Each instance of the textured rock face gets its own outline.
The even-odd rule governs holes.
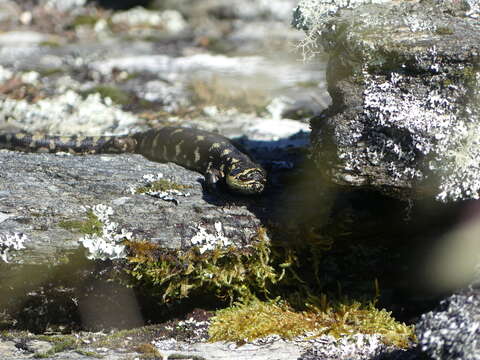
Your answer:
[[[418,340],[421,348],[435,360],[451,360],[455,359],[470,360],[480,360],[480,291],[478,287],[476,288],[471,288],[463,293],[453,295],[442,302],[438,309],[423,315],[416,327]]]
[[[442,201],[450,201],[479,198],[480,174],[478,170],[480,131],[478,80],[478,57],[480,53],[480,28],[474,3],[450,2],[383,2],[376,4],[351,3],[349,9],[338,3],[303,0],[295,13],[294,24],[307,30],[308,35],[304,44],[307,51],[320,42],[331,56],[327,72],[328,87],[333,103],[325,113],[312,121],[312,142],[315,161],[335,182],[351,186],[373,187],[384,192],[402,197],[433,196]],[[328,16],[336,12],[337,16]]]
[[[150,162],[138,155],[86,156],[62,156],[46,154],[25,154],[3,150],[0,154],[0,217],[0,253],[8,262],[34,265],[58,263],[65,256],[84,246],[89,256],[95,258],[121,258],[122,249],[115,249],[116,241],[131,238],[151,241],[165,248],[186,249],[193,245],[204,246],[204,240],[221,241],[226,236],[232,244],[244,246],[257,231],[260,221],[241,202],[227,207],[215,206],[215,196],[204,195],[200,181],[202,176],[173,164],[161,164]],[[133,194],[132,190],[143,185],[142,175],[149,175],[155,179],[159,173],[174,183],[189,187],[181,192],[173,192],[164,200],[144,194]],[[118,224],[110,233],[93,239],[84,237],[82,233],[68,228],[68,222],[85,220],[89,209],[93,211],[107,230],[110,223]]]

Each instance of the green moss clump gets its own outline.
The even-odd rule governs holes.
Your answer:
[[[63,73],[64,71],[63,69],[59,68],[51,68],[47,69],[41,70],[39,72],[42,77],[46,77],[54,75]]]
[[[192,187],[190,186],[184,185],[176,183],[166,179],[159,179],[145,186],[140,187],[136,189],[135,193],[140,194],[142,194],[148,192],[163,191],[172,190],[176,190],[181,191]]]
[[[145,343],[141,344],[139,344],[135,349],[135,351],[141,354],[141,358],[144,359],[156,359],[163,358],[163,357],[160,353],[156,348],[156,347],[151,344]]]
[[[87,26],[94,27],[98,20],[99,20],[98,17],[90,15],[78,15],[73,21],[73,27],[83,26]]]
[[[53,41],[42,41],[41,43],[40,41],[40,46],[51,47],[55,47],[55,48],[60,46],[61,44],[59,42]]]
[[[286,339],[291,339],[304,333],[315,330],[316,326],[314,319],[301,312],[295,312],[285,303],[278,301],[263,302],[258,300],[254,300],[246,304],[238,304],[232,307],[220,310],[217,313],[211,320],[211,324],[209,328],[210,341],[231,341],[239,343],[246,341],[250,341],[270,335],[276,334]]]
[[[143,241],[134,241],[126,242],[131,254],[129,260],[131,267],[127,272],[142,285],[150,288],[149,292],[160,295],[165,302],[181,299],[196,294],[213,294],[219,298],[229,300],[250,298],[257,293],[264,294],[268,292],[268,286],[276,282],[283,276],[278,274],[270,263],[270,250],[268,241],[264,237],[264,230],[260,229],[256,239],[251,246],[243,248],[230,247],[224,248],[218,248],[201,254],[195,246],[183,252],[160,248],[158,245]]]
[[[64,335],[60,336],[38,336],[38,339],[44,341],[53,342],[53,347],[49,350],[45,352],[41,352],[34,354],[34,358],[47,358],[59,352],[66,350],[75,349],[79,344],[78,339],[73,336]]]
[[[449,35],[454,34],[454,30],[450,28],[445,26],[446,27],[437,27],[435,31],[436,34],[441,35]]]
[[[95,352],[91,351],[84,350],[80,349],[76,349],[75,352],[79,354],[84,356],[96,358],[100,359],[104,358],[104,356]]]
[[[408,347],[414,339],[413,327],[395,321],[389,312],[375,308],[373,304],[363,305],[359,302],[345,302],[329,306],[323,311],[313,307],[307,311],[295,312],[287,303],[277,300],[265,302],[254,300],[248,303],[238,304],[230,308],[219,310],[211,320],[209,331],[211,341],[231,341],[239,343],[252,340],[274,334],[286,339],[290,339],[308,332],[310,336],[318,336],[326,334],[337,337],[354,333],[373,334],[380,334],[387,345],[393,345],[401,347]]]
[[[88,220],[83,221],[77,220],[66,220],[60,221],[58,225],[63,228],[70,231],[74,230],[79,232],[83,234],[97,235],[101,235],[103,230],[103,224],[93,212],[94,211],[90,210],[86,213]]]
[[[82,92],[82,96],[86,97],[91,94],[99,93],[103,98],[109,98],[117,104],[122,105],[127,105],[130,101],[130,96],[124,91],[116,87],[105,85],[98,85],[86,91]]]

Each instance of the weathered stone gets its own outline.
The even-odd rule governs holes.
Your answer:
[[[439,307],[434,311],[424,314],[416,326],[417,335],[421,349],[429,355],[435,360],[452,360],[456,359],[469,360],[480,360],[480,291],[478,287],[472,287],[462,292],[455,294],[442,301]]]
[[[471,9],[466,3],[425,1],[419,2],[385,2],[362,5],[362,1],[352,3],[351,8],[342,8],[343,3],[303,0],[296,12],[296,25],[308,29],[307,45],[321,43],[330,55],[327,78],[332,105],[323,115],[312,120],[312,142],[315,161],[335,182],[350,186],[372,187],[378,190],[401,197],[422,196],[433,196],[442,201],[478,198],[480,189],[480,174],[478,170],[480,117],[478,111],[478,59],[480,52],[480,26]],[[331,12],[337,16],[327,16]]]
[[[25,249],[9,252],[7,261],[12,263],[33,264],[55,264],[62,261],[62,256],[73,252],[83,245],[78,241],[84,234],[66,229],[62,223],[74,220],[85,220],[88,208],[101,204],[111,207],[113,212],[107,220],[117,223],[120,228],[133,233],[133,239],[151,241],[165,248],[186,249],[192,246],[191,239],[201,232],[228,236],[232,243],[239,246],[246,245],[257,230],[260,222],[253,212],[247,209],[248,201],[243,199],[236,201],[221,200],[215,195],[204,194],[201,183],[203,176],[172,164],[162,164],[150,162],[138,155],[84,156],[61,156],[50,154],[25,154],[3,150],[0,154],[0,211],[3,215],[0,225],[0,235],[23,234]],[[142,175],[155,175],[160,173],[171,181],[188,187],[184,192],[186,196],[171,195],[179,200],[167,201],[142,194],[132,194],[132,189],[142,185]]]

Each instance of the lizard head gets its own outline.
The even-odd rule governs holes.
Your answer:
[[[260,194],[264,190],[267,179],[265,170],[258,166],[249,167],[245,166],[241,166],[240,164],[235,164],[230,170],[226,176],[225,180],[228,187],[232,190],[237,193],[248,195]]]

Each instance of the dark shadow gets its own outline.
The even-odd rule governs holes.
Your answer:
[[[92,2],[95,3],[104,8],[116,10],[124,10],[132,8],[137,6],[148,7],[152,2],[152,0],[91,0],[88,2]]]

